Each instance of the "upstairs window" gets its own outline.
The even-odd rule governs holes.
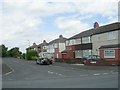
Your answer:
[[[73,39],[71,40],[70,41],[70,45],[74,45],[75,44],[75,40]]]
[[[88,37],[83,37],[82,39],[82,43],[91,43],[90,36]]]
[[[66,46],[69,46],[69,41],[66,41]]]
[[[108,32],[107,35],[107,40],[111,40],[116,39],[117,35],[116,36],[116,32]]]
[[[54,48],[58,48],[58,43],[55,43],[54,46]]]
[[[75,44],[81,44],[81,39],[75,39]]]

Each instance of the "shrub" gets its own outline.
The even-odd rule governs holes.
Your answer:
[[[31,59],[32,60],[36,60],[37,57],[36,56],[32,56]]]
[[[28,50],[26,54],[26,59],[29,60],[35,60],[35,59],[38,55],[37,51],[33,50]]]

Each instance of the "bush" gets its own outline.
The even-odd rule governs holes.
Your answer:
[[[32,60],[36,60],[38,58],[36,56],[32,56],[31,59]]]
[[[35,60],[36,58],[37,57],[38,57],[37,51],[33,50],[28,50],[26,54],[26,59],[29,60]]]

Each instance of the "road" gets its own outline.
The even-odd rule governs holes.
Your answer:
[[[38,65],[34,62],[32,61],[28,61],[20,59],[10,58],[4,58],[3,61],[3,63],[7,65],[11,68],[11,72],[8,73],[3,75],[2,78],[2,87],[5,88],[117,88],[118,86],[118,70],[117,66],[84,66],[72,64],[59,63],[55,63],[52,65]]]

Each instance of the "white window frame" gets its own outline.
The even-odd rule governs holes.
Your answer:
[[[75,39],[75,44],[81,44],[81,38],[77,39]]]
[[[82,58],[82,50],[76,50],[75,53],[75,58]]]
[[[83,37],[82,39],[82,43],[91,43],[91,37],[89,36],[87,37]]]
[[[115,50],[113,49],[107,49],[109,50],[104,50],[104,58],[115,58]]]
[[[91,55],[92,53],[91,54],[92,50],[83,50],[83,57],[87,55]]]

